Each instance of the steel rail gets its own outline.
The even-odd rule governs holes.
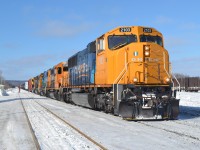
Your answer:
[[[47,108],[41,104],[36,101],[33,102],[35,102],[42,107],[51,114],[62,121],[76,131],[90,141],[94,144],[98,146],[99,148],[103,150],[107,150],[107,148],[106,148],[102,145],[97,142],[87,135],[71,124],[59,116],[53,112],[51,111]]]
[[[21,98],[19,94],[18,95],[19,97],[22,105],[23,111],[24,109],[25,114],[29,127],[29,128],[31,132],[32,137],[34,141],[35,145],[37,149],[37,150],[41,150],[41,148],[37,138],[34,131],[30,121],[26,110]]]

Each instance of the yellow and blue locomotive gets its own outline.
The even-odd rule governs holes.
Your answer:
[[[75,54],[69,58],[67,62],[68,66],[67,70],[68,72],[67,86],[60,86],[59,96],[62,100],[86,107],[112,113],[119,115],[126,119],[176,119],[179,113],[179,100],[175,98],[172,88],[171,66],[169,60],[169,55],[167,51],[164,47],[163,37],[162,34],[153,28],[138,26],[130,26],[126,27],[118,27],[104,34],[95,40],[88,44],[87,48]]]

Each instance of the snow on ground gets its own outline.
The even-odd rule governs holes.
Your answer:
[[[200,92],[180,92],[179,91],[178,96],[180,99],[180,113],[179,118],[184,119],[191,119],[200,120]]]
[[[11,94],[13,95],[7,96],[1,96],[0,99],[0,150],[26,150],[36,149],[35,145],[30,132],[22,107],[21,102],[20,102],[18,97],[18,93],[15,92]]]
[[[72,136],[73,144],[72,145],[73,149],[80,149],[80,146],[88,145],[86,141],[78,136],[54,117],[50,115],[46,112],[33,101],[36,101],[43,105],[72,124],[97,142],[100,143],[109,150],[115,150],[150,149],[170,149],[197,150],[200,146],[200,93],[194,93],[184,92],[178,93],[180,100],[180,114],[178,120],[162,121],[126,121],[118,117],[108,114],[64,103],[27,92],[22,90],[19,94],[23,101],[29,113],[29,117],[32,118],[31,123],[35,125],[35,132],[43,149],[51,149],[48,145],[53,145],[58,149],[65,149],[61,146],[63,145],[67,148],[69,136]],[[4,114],[0,116],[0,149],[34,149],[34,147],[31,143],[30,133],[24,118],[24,114],[19,104],[18,89],[9,90],[8,92],[10,96],[4,96],[0,97],[0,114]],[[12,130],[10,129],[12,124]],[[16,142],[10,142],[14,140]],[[77,143],[83,143],[80,145]],[[89,148],[92,148],[91,144]]]
[[[81,136],[75,131],[70,127],[65,124],[54,116],[48,112],[34,101],[29,100],[24,102],[25,104],[25,108],[27,109],[30,120],[41,147],[41,149],[65,149],[69,150],[71,149],[82,150],[86,149],[87,150],[92,150],[99,149],[93,144],[88,142],[85,138]]]
[[[184,106],[199,107],[200,107],[200,92],[178,92],[177,95],[180,100],[180,105]]]
[[[19,91],[18,87],[14,88],[11,88],[6,90],[6,93],[9,95],[17,95],[15,94],[19,92]]]

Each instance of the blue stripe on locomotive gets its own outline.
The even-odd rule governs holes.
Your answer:
[[[80,51],[71,57],[70,57],[68,61],[69,73],[69,79],[70,85],[85,85],[94,84],[95,67],[96,53],[95,42],[90,42],[92,43],[88,44],[87,48],[81,51]]]

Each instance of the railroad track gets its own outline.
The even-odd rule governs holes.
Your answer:
[[[175,137],[180,137],[180,139],[188,141],[195,144],[199,144],[200,140],[200,136],[197,134],[200,132],[196,132],[196,134],[191,133],[189,130],[193,128],[194,125],[192,123],[191,125],[186,123],[185,121],[176,122],[176,120],[172,121],[159,121],[158,124],[153,124],[156,122],[154,121],[138,121],[134,122],[145,126],[143,127],[148,130],[150,129],[144,127],[146,126],[153,129],[151,130],[154,130],[159,129],[157,130],[164,134],[165,134],[170,137],[174,136]],[[47,105],[41,101],[37,100],[36,101],[37,97],[35,97],[35,98],[29,95],[26,96],[33,102],[28,105],[33,107],[34,108],[38,108],[34,111],[40,113],[45,113],[44,115],[48,117],[46,118],[49,118],[47,114],[50,114],[50,116],[54,116],[54,117],[57,121],[60,120],[59,122],[62,122],[62,124],[66,124],[66,126],[70,126],[73,130],[77,131],[80,135],[82,135],[86,141],[91,141],[88,143],[92,143],[91,142],[97,146],[94,147],[98,146],[99,149],[106,149],[105,147],[97,142],[81,131],[75,127],[65,120],[64,120],[62,115],[60,115],[54,111],[52,113],[51,109],[48,109]],[[179,130],[179,124],[182,125],[184,125],[182,129],[180,128]],[[28,103],[24,102],[24,104],[26,107]],[[189,128],[185,127],[188,126]],[[29,111],[28,114],[29,116]],[[176,125],[177,123],[177,127]]]
[[[24,111],[28,124],[32,137],[37,150],[41,150],[41,148],[37,138],[34,131],[30,121],[27,113],[25,107],[21,98],[19,94],[17,95],[19,96],[22,106],[22,107]]]
[[[33,102],[34,102],[36,103],[44,109],[49,113],[61,121],[65,124],[70,127],[77,132],[82,136],[86,138],[87,140],[91,142],[102,150],[107,150],[107,148],[106,148],[101,144],[97,142],[93,139],[77,128],[62,118],[53,112],[49,109],[43,105],[36,101],[35,101],[33,97],[29,97],[28,95],[29,98],[33,100]]]
[[[185,137],[190,138],[194,140],[200,141],[200,138],[198,137],[194,137],[196,136],[189,135],[179,132],[165,128],[160,127],[152,125],[152,124],[145,123],[144,121],[137,121],[137,123],[150,127],[157,129],[159,129],[165,131],[169,133],[172,133],[182,137]]]

